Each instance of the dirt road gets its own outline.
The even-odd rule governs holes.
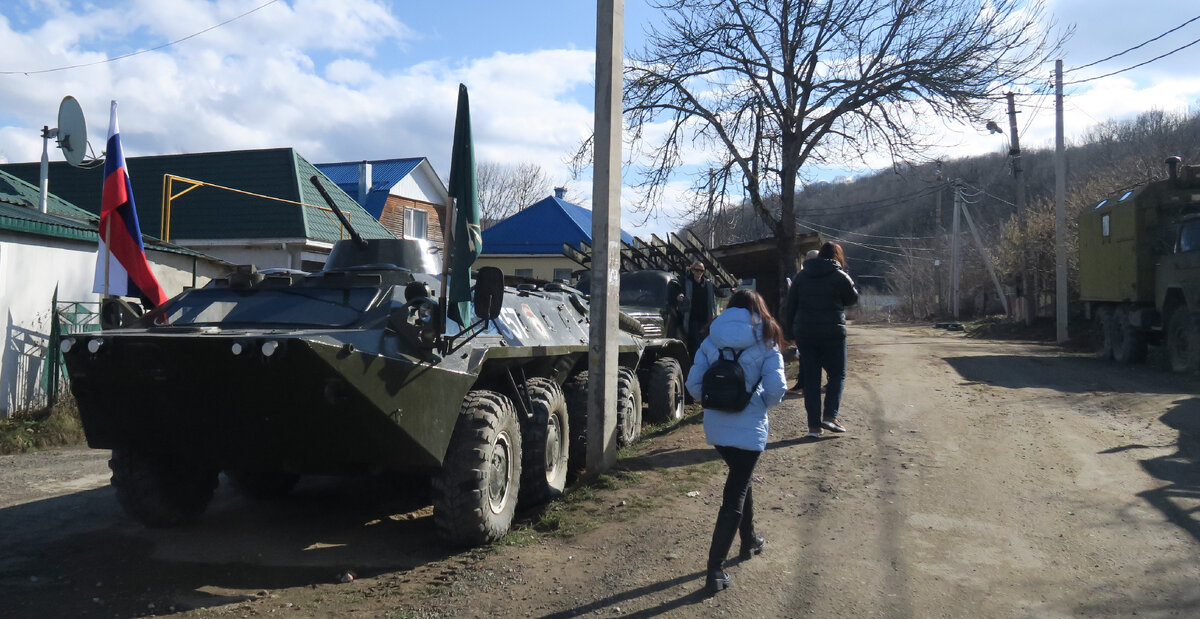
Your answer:
[[[734,587],[712,598],[702,594],[704,557],[720,497],[724,469],[695,419],[642,443],[604,487],[576,490],[545,514],[528,516],[509,544],[463,553],[435,544],[427,504],[381,480],[309,480],[282,503],[251,503],[222,488],[202,523],[182,530],[147,530],[124,519],[107,486],[106,454],[78,450],[0,459],[0,588],[4,616],[338,616],[512,616],[955,617],[1200,617],[1200,383],[1148,367],[1121,367],[1050,347],[977,340],[931,328],[853,327],[843,418],[850,433],[817,441],[805,440],[802,403],[788,399],[772,416],[772,441],[757,470],[755,494],[759,531],[769,539],[765,554],[730,568]]]

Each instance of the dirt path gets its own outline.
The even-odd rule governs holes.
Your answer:
[[[851,341],[851,374],[842,411],[849,434],[813,442],[804,439],[802,402],[788,399],[772,416],[772,441],[757,470],[755,494],[759,531],[769,539],[766,554],[730,568],[735,586],[711,599],[702,593],[704,560],[725,472],[695,419],[648,441],[622,463],[609,488],[578,490],[526,526],[555,532],[518,531],[506,545],[461,554],[432,543],[428,508],[417,499],[399,500],[376,480],[346,484],[314,479],[285,503],[252,504],[222,490],[203,523],[185,530],[149,531],[127,522],[114,507],[110,491],[60,487],[55,498],[0,499],[0,534],[12,542],[0,567],[0,592],[14,616],[138,616],[176,612],[188,616],[289,614],[293,616],[528,616],[943,617],[1200,616],[1200,406],[1196,382],[1149,368],[1121,367],[1046,347],[964,339],[961,334],[918,328],[855,327]],[[0,461],[0,493],[16,492],[21,467]],[[88,519],[86,525],[61,514],[48,527],[46,513],[61,511]],[[350,583],[337,582],[346,570],[358,576]],[[28,526],[38,535],[13,535]]]

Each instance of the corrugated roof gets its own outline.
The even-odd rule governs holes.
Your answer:
[[[332,243],[343,236],[335,215],[325,210],[326,204],[309,180],[312,175],[325,176],[291,148],[281,148],[127,158],[127,166],[134,188],[139,220],[144,234],[159,237],[162,218],[163,174],[170,174],[280,199],[312,205],[308,207],[236,193],[213,187],[200,187],[174,199],[170,219],[170,239],[246,239],[306,238]],[[92,213],[99,213],[103,170],[74,168],[63,162],[50,164],[50,184],[52,192]],[[325,187],[364,238],[392,238],[391,234],[348,195],[329,182]],[[37,182],[39,163],[1,164],[0,169],[30,182]],[[173,189],[176,195],[187,186],[176,183]]]
[[[0,230],[28,234],[98,243],[98,217],[65,201],[52,193],[48,194],[47,204],[49,213],[40,213],[40,189],[0,170]],[[216,262],[225,262],[205,254],[163,242],[143,234],[143,246],[159,251],[201,257]]]
[[[483,231],[483,254],[530,254],[561,255],[563,242],[576,246],[581,241],[591,243],[592,211],[550,195]],[[630,244],[634,238],[622,229],[620,238]]]
[[[359,202],[377,221],[381,217],[387,198],[391,189],[415,170],[426,159],[423,157],[367,160],[372,167],[371,174],[372,183],[365,201]],[[359,171],[362,162],[315,163],[317,168],[324,173],[348,195],[358,200]]]

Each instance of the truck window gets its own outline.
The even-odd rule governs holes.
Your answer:
[[[1177,249],[1177,253],[1182,253],[1200,250],[1200,220],[1185,223],[1181,227]]]

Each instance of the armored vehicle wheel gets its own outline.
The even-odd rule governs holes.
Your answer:
[[[1112,331],[1113,309],[1108,306],[1100,306],[1093,314],[1093,343],[1097,358],[1107,360],[1113,358],[1113,346]]]
[[[522,423],[522,474],[520,488],[519,505],[528,506],[541,504],[560,494],[566,485],[569,452],[568,448],[569,424],[568,414],[563,392],[555,381],[544,378],[533,378],[528,380],[528,402],[531,407],[531,417]]]
[[[654,362],[650,369],[646,396],[647,406],[646,414],[653,423],[681,420],[684,414],[684,378],[678,360],[670,357],[663,357]]]
[[[271,471],[226,470],[225,474],[233,487],[237,489],[239,493],[249,498],[261,500],[277,499],[288,495],[295,486],[299,479],[298,475],[291,473]]]
[[[588,372],[582,371],[570,377],[563,386],[564,396],[568,413],[569,427],[569,454],[568,481],[573,481],[586,466],[587,438],[587,408]]]
[[[1179,306],[1170,313],[1167,324],[1167,352],[1171,367],[1174,372],[1183,373],[1192,372],[1200,368],[1200,327],[1197,323],[1197,318],[1190,312],[1186,306]]]
[[[624,447],[632,444],[640,435],[642,419],[642,401],[640,385],[635,372],[631,369],[622,367],[618,371],[617,430],[617,439],[618,447]]]
[[[434,522],[441,537],[452,545],[475,546],[495,541],[508,532],[515,512],[520,484],[522,451],[520,423],[508,397],[492,391],[477,390],[469,392],[464,400],[441,470],[432,480]]]
[[[1118,307],[1114,312],[1109,332],[1112,336],[1113,350],[1113,357],[1117,362],[1125,364],[1139,363],[1145,360],[1147,353],[1147,343],[1144,335],[1130,323],[1128,309],[1124,307]]]
[[[207,506],[218,483],[218,471],[201,467],[167,457],[147,454],[127,449],[113,450],[109,465],[113,473],[111,480],[119,502],[127,513],[148,527],[167,527],[190,523],[198,519]]]

